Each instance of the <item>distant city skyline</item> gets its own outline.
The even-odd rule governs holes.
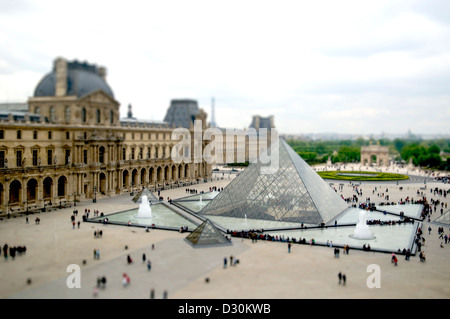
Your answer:
[[[276,129],[282,134],[321,134],[326,133],[367,135],[374,134],[401,135],[410,131],[418,135],[450,135],[450,97],[448,85],[450,74],[450,29],[449,2],[441,0],[421,1],[276,1],[230,1],[223,3],[204,1],[139,2],[131,0],[125,5],[115,2],[81,0],[68,11],[66,3],[57,1],[5,0],[0,3],[0,44],[3,49],[0,53],[0,102],[26,102],[43,76],[51,70],[54,59],[60,56],[70,60],[84,61],[106,67],[106,78],[121,106],[121,116],[125,117],[129,103],[133,106],[133,113],[136,118],[161,121],[172,99],[194,99],[211,119],[212,98],[215,106],[216,126],[241,128],[250,126],[253,115],[274,116]]]

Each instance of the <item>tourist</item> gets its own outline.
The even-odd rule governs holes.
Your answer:
[[[151,261],[149,260],[147,260],[147,270],[150,271],[151,269]]]
[[[224,270],[227,266],[227,259],[228,258],[224,257],[224,264],[223,262],[224,268],[223,266]]]
[[[421,262],[425,262],[425,260],[426,260],[424,251],[421,251],[419,255],[420,261]]]
[[[125,273],[124,272],[122,280],[122,284],[124,288],[128,286],[130,284],[130,280],[129,276]]]
[[[98,295],[98,290],[97,286],[94,286],[93,291],[93,296],[95,299]]]
[[[4,244],[3,248],[3,252],[5,260],[9,259],[8,258],[8,244]]]
[[[145,263],[146,259],[146,255],[147,254],[143,253],[142,258],[143,263]]]
[[[342,279],[342,274],[340,271],[338,274],[338,279],[339,279],[338,283],[340,286]]]
[[[289,241],[288,246],[288,253],[292,252],[291,251],[291,244]]]
[[[127,255],[127,263],[130,264],[133,262],[132,257],[131,259],[130,255]]]
[[[409,262],[411,254],[411,252],[409,248],[406,252],[405,256],[405,260],[408,260]]]

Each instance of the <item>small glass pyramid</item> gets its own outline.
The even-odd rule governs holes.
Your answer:
[[[193,232],[186,237],[187,241],[194,245],[210,245],[227,244],[231,244],[230,240],[226,238],[218,228],[207,218],[203,223],[196,228]]]

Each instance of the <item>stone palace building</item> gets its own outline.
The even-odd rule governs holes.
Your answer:
[[[119,109],[120,105],[106,81],[106,68],[94,65],[56,58],[52,71],[43,77],[36,87],[33,96],[29,97],[25,107],[0,107],[0,209],[2,214],[46,209],[51,206],[72,205],[81,200],[97,198],[135,192],[145,186],[154,191],[169,187],[182,187],[211,177],[211,165],[204,163],[174,163],[170,156],[172,148],[177,142],[170,139],[172,131],[181,122],[192,132],[192,121],[200,119],[206,129],[206,113],[188,100],[176,100],[171,102],[178,105],[175,122],[159,122],[139,120],[133,117],[130,104],[126,118],[120,118]],[[187,121],[180,120],[179,108],[187,105]]]

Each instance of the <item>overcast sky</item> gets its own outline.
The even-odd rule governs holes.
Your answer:
[[[128,103],[132,104],[135,117],[162,121],[172,99],[183,98],[195,99],[207,113],[211,114],[211,98],[215,98],[216,123],[223,127],[248,127],[254,114],[275,116],[275,124],[281,133],[378,133],[396,134],[410,131],[420,134],[450,134],[450,1],[392,1],[301,0],[289,1],[212,0],[164,1],[44,1],[0,0],[0,102],[23,102],[32,95],[37,84],[45,74],[51,71],[54,59],[59,56],[72,60],[87,61],[107,68],[107,80],[121,106],[121,115],[125,116]]]

